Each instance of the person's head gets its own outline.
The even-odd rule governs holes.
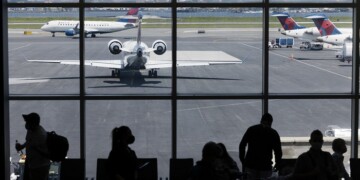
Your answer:
[[[229,155],[225,146],[223,143],[217,143],[217,144],[221,150],[221,152],[220,156],[223,157],[228,157]]]
[[[22,115],[24,119],[25,123],[25,128],[28,130],[32,130],[39,126],[40,122],[40,117],[37,113],[33,112],[29,114],[24,114]]]
[[[132,133],[129,127],[125,126],[120,126],[122,127],[117,127],[112,130],[112,136],[113,144],[113,148],[116,147],[116,144],[122,145],[126,145],[134,143],[135,139],[135,138]]]
[[[321,131],[319,130],[315,130],[311,133],[310,138],[310,140],[309,140],[311,147],[312,148],[316,150],[321,150],[324,140],[323,142],[323,135]]]
[[[202,153],[202,158],[204,161],[211,162],[213,161],[221,155],[221,149],[215,142],[209,141],[211,142],[206,143],[203,148]]]
[[[347,149],[345,140],[340,138],[337,138],[333,140],[332,144],[332,148],[334,152],[342,154],[348,151],[347,150]]]
[[[262,117],[260,123],[265,127],[271,127],[273,120],[272,115],[269,113],[265,113]]]

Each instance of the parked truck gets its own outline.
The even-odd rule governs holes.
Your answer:
[[[301,43],[300,46],[300,50],[323,50],[323,44],[319,42],[315,42],[305,41]]]
[[[294,38],[290,38],[286,37],[288,38],[276,38],[274,46],[276,48],[280,48],[284,47],[288,48],[292,48],[292,46],[293,46],[295,42],[294,43]]]
[[[343,62],[347,61],[349,64],[352,59],[352,42],[349,42],[345,41],[343,45],[342,49],[338,50],[335,54],[337,59],[338,58],[341,62]]]

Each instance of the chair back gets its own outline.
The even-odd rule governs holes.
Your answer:
[[[138,180],[157,180],[158,178],[158,177],[157,158],[138,158]]]
[[[350,170],[351,178],[355,180],[356,180],[360,179],[360,159],[350,158]]]
[[[66,159],[62,161],[61,160],[60,171],[60,180],[84,180],[85,178],[85,160],[83,159]]]
[[[194,160],[191,158],[186,158],[182,159],[170,159],[170,172],[169,177],[170,175],[170,180],[184,180],[188,179],[189,176],[194,164]]]
[[[108,180],[109,177],[106,175],[108,175],[108,171],[107,164],[108,159],[100,158],[97,159],[96,177],[97,180]]]

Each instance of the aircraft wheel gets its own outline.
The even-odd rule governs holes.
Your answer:
[[[113,77],[115,77],[115,70],[112,70],[111,75]]]
[[[153,73],[153,76],[156,77],[157,77],[157,73],[156,69]]]
[[[149,79],[150,78],[154,75],[153,74],[152,70],[149,70],[148,75]]]
[[[91,37],[94,38],[97,36],[94,34],[92,34]]]
[[[54,34],[53,32],[52,37],[55,37],[55,33]]]

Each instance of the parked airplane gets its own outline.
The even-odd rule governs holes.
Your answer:
[[[315,27],[306,28],[305,26],[298,25],[295,21],[288,13],[285,12],[281,13],[274,13],[271,15],[277,17],[282,26],[284,30],[280,32],[282,33],[281,34],[292,37],[307,40],[316,40],[317,37],[321,35],[320,34],[317,28]]]
[[[346,40],[351,40],[352,38],[352,30],[351,28],[347,28],[339,29],[328,19],[326,15],[322,14],[315,14],[313,15],[306,16],[306,18],[312,19],[314,22],[319,31],[321,36],[316,38],[318,39],[316,40],[323,42],[336,45],[343,45]]]
[[[155,40],[150,48],[145,43],[141,41],[141,31],[142,15],[139,15],[138,24],[138,32],[136,41],[132,40],[123,43],[116,39],[114,39],[108,42],[108,46],[110,53],[120,56],[120,60],[85,60],[84,64],[88,66],[103,67],[112,69],[112,77],[120,77],[121,71],[148,70],[148,77],[157,77],[157,69],[164,68],[171,68],[172,64],[171,55],[166,58],[157,58],[156,55],[164,55],[167,50],[167,44],[162,40]],[[177,61],[177,66],[201,66],[208,65],[231,64],[240,64],[242,61],[225,53],[220,53],[217,51],[202,51],[198,52],[194,51],[177,51],[178,57],[185,53],[185,58],[179,57]],[[73,65],[78,65],[80,64],[79,60],[27,60],[31,62],[52,63],[57,63]],[[151,53],[155,53],[155,57],[150,58]]]
[[[120,18],[117,22],[105,21],[86,21],[84,22],[85,30],[85,36],[90,35],[92,36],[90,37],[96,37],[96,34],[99,34],[110,33],[124,30],[134,28],[136,27],[136,23],[137,17],[133,16],[138,14],[138,8],[133,8],[128,11],[128,12],[125,17]],[[71,20],[54,20],[48,22],[41,27],[41,30],[52,33],[52,37],[55,37],[55,33],[58,32],[64,32],[66,36],[73,36],[79,34],[79,21]]]

